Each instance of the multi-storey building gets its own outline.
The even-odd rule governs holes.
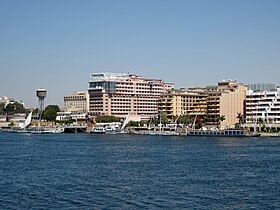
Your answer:
[[[276,89],[276,85],[275,84],[265,83],[255,83],[253,84],[249,84],[248,87],[250,90],[257,91],[269,91],[274,90]]]
[[[91,79],[89,83],[88,94],[89,92],[89,112],[93,115],[112,115],[122,117],[126,116],[127,114],[142,115],[143,118],[155,115],[158,113],[158,100],[161,95],[162,94],[171,89],[174,88],[174,84],[170,83],[165,83],[159,79],[149,79],[133,74],[107,73],[91,73]]]
[[[224,81],[220,82],[219,81],[217,86],[212,86],[200,88],[189,88],[184,92],[180,91],[178,92],[174,91],[163,95],[160,101],[160,110],[165,111],[170,119],[173,116],[177,116],[185,114],[192,115],[197,115],[204,118],[206,124],[213,125],[219,125],[223,128],[233,128],[238,121],[237,117],[238,113],[243,115],[245,110],[244,106],[244,102],[246,97],[247,86],[243,84],[233,81]],[[222,115],[225,119],[220,121]]]
[[[80,91],[81,92],[74,92],[74,93],[70,95],[64,96],[64,107],[66,112],[77,113],[87,113],[89,110],[89,97],[87,92],[85,90],[84,92]]]
[[[279,86],[273,91],[274,90],[268,91],[255,91],[249,90],[246,96],[246,123],[252,125],[260,123],[260,121],[268,126],[275,127],[279,127],[280,125],[280,86]]]
[[[200,116],[204,116],[206,114],[207,110],[207,105],[206,101],[207,96],[204,92],[198,91],[193,91],[186,89],[182,89],[178,90],[172,90],[162,95],[159,100],[159,110],[164,112],[166,113],[168,118],[171,119],[177,116],[186,115]]]
[[[208,117],[209,117],[208,121],[214,124],[218,121],[221,116],[224,116],[224,120],[220,121],[220,126],[224,128],[231,128],[235,127],[236,123],[239,121],[237,117],[239,112],[243,116],[245,112],[245,102],[247,89],[247,85],[242,84],[235,81],[223,81],[218,83],[218,85],[214,89],[211,87],[208,93],[207,104],[208,108]]]

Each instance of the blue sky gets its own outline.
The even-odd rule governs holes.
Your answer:
[[[87,90],[90,72],[127,72],[134,73],[151,78],[160,78],[167,82],[174,82],[177,87],[187,87],[211,85],[222,79],[231,79],[246,83],[266,82],[279,84],[280,72],[280,1],[276,0],[74,0],[0,0],[0,96],[7,96],[24,101],[28,107],[37,105],[35,90],[41,87],[48,89],[46,104],[56,104],[63,105],[63,96],[69,94],[73,91]]]

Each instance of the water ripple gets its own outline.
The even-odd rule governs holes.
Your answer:
[[[243,139],[225,138],[158,137],[119,135],[102,136],[81,134],[82,135],[23,135],[4,133],[0,133],[0,209],[160,209],[279,209],[280,179],[280,141],[276,139],[247,138]]]

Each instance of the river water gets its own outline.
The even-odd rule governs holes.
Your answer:
[[[274,138],[223,138],[187,137],[119,135],[69,134],[47,135],[0,133],[0,209],[280,209],[280,139]]]

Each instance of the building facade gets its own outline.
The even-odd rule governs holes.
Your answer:
[[[64,96],[64,108],[66,112],[77,113],[88,113],[89,109],[89,96],[87,92],[85,91],[81,91],[79,92],[74,92],[74,93],[70,95]]]
[[[182,89],[178,90],[172,90],[162,95],[159,100],[159,110],[166,113],[169,119],[173,119],[177,116],[187,115],[191,115],[195,116],[197,115],[201,117],[206,115],[207,109],[207,94],[201,91],[194,91],[186,89]]]
[[[218,84],[217,89],[219,94],[217,95],[220,95],[219,102],[220,107],[219,108],[218,107],[220,116],[224,116],[225,120],[221,122],[221,127],[228,128],[234,128],[235,126],[239,121],[238,117],[237,119],[238,114],[244,115],[245,113],[245,104],[246,94],[248,89],[247,85],[242,84],[235,81],[221,81],[223,82],[218,82]]]
[[[126,116],[127,114],[147,116],[147,117],[152,116],[158,114],[158,100],[161,95],[171,89],[174,88],[174,84],[170,83],[166,83],[159,79],[149,79],[133,74],[107,73],[91,73],[91,79],[89,83],[88,94],[89,92],[89,110],[90,114],[95,115],[110,115],[122,117]]]
[[[276,89],[276,85],[275,84],[267,83],[256,83],[252,84],[249,84],[248,87],[249,90],[258,91],[271,91]]]
[[[249,90],[246,96],[246,123],[249,125],[253,126],[260,123],[265,124],[270,127],[279,127],[280,125],[280,86],[279,86],[273,91],[255,91]]]
[[[175,91],[164,94],[161,98],[160,103],[160,110],[165,111],[170,119],[173,116],[186,115],[184,114],[199,116],[204,119],[205,124],[210,125],[220,126],[222,128],[234,128],[238,121],[237,117],[238,113],[243,115],[245,108],[244,104],[247,90],[247,86],[241,83],[234,81],[221,81],[215,86],[202,87],[194,88],[189,88],[185,90]],[[221,116],[225,117],[221,120]]]

